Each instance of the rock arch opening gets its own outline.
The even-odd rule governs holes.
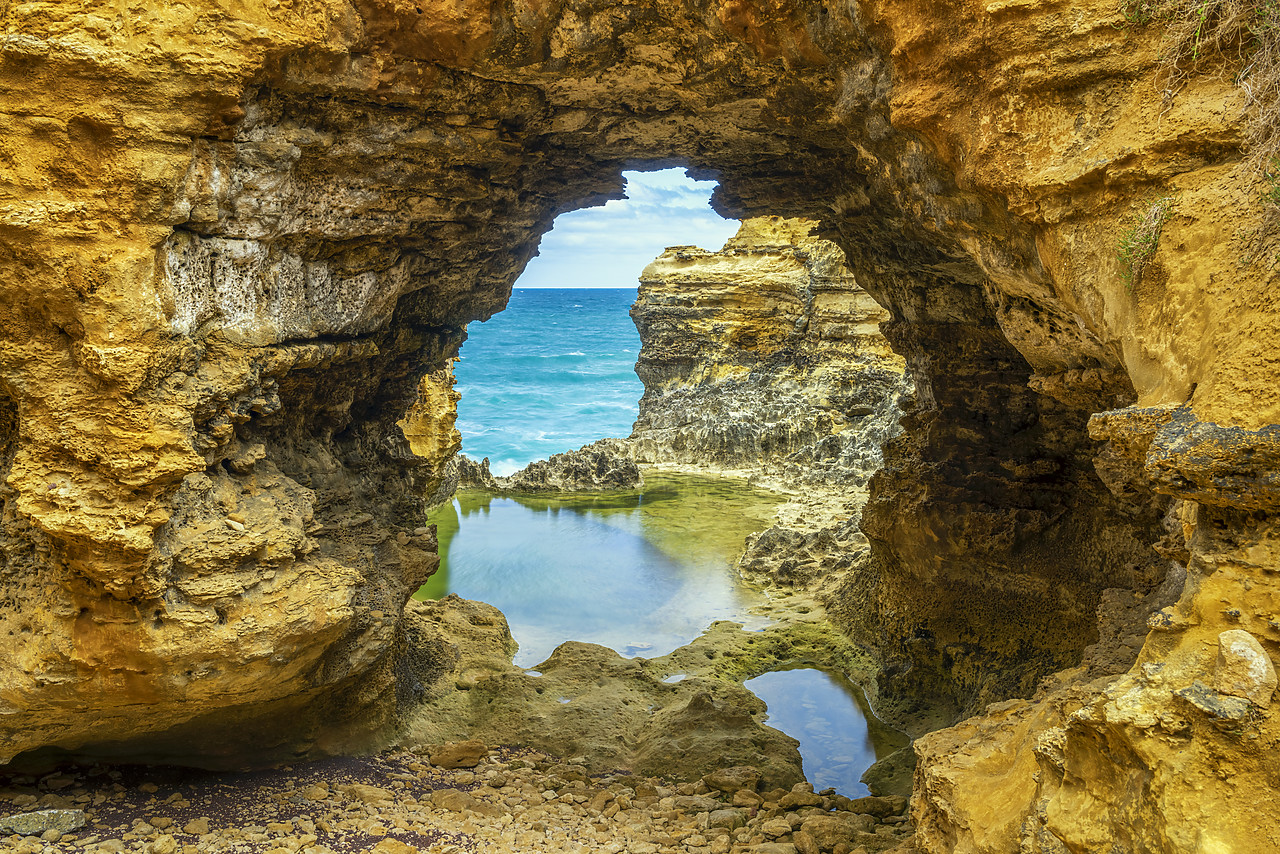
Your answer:
[[[1072,408],[1026,386],[1035,372],[1005,332],[1037,333],[1040,301],[1002,297],[987,268],[1012,276],[1041,275],[1031,228],[1014,227],[1000,198],[956,185],[954,167],[916,132],[890,130],[888,90],[891,67],[881,39],[848,10],[815,18],[799,7],[772,18],[725,25],[669,10],[632,45],[633,16],[601,14],[595,23],[616,37],[574,52],[576,66],[526,52],[520,39],[485,60],[491,72],[422,65],[389,30],[385,47],[333,57],[305,49],[273,63],[242,91],[231,124],[200,135],[187,148],[157,292],[170,335],[157,352],[187,347],[182,372],[194,394],[192,451],[175,455],[168,476],[133,488],[165,509],[116,574],[108,565],[93,570],[122,598],[141,601],[150,626],[151,598],[173,590],[192,615],[218,608],[226,643],[257,650],[253,666],[290,675],[255,683],[281,695],[328,686],[391,652],[399,631],[396,604],[431,562],[414,498],[447,477],[438,457],[422,458],[396,425],[416,397],[439,415],[410,430],[434,454],[449,450],[447,380],[439,372],[460,344],[464,324],[497,311],[555,214],[622,194],[621,171],[631,164],[682,161],[722,182],[713,202],[724,213],[810,216],[844,251],[859,282],[895,315],[886,327],[919,384],[918,403],[877,487],[866,524],[881,560],[864,593],[867,636],[910,673],[909,687],[953,695],[962,707],[1029,688],[1039,674],[1078,655],[1091,625],[1104,563],[1128,564],[1147,536],[1128,520],[1095,538],[1091,523],[1109,505],[1091,472],[1083,425],[1099,394]],[[270,601],[311,572],[334,578],[333,601],[287,632],[235,616],[255,596]],[[982,225],[997,260],[979,265],[957,232],[937,228],[946,219]],[[1063,360],[1092,365],[1108,354],[1076,342]],[[255,531],[246,501],[271,506],[271,530]],[[161,407],[167,388],[156,374],[139,391]],[[208,543],[201,520],[225,517],[217,544]],[[1047,597],[1028,609],[1015,605],[1036,589]],[[1065,532],[1052,548],[1038,545],[1055,526]],[[233,584],[208,585],[234,565]],[[928,602],[917,595],[922,584],[940,594]],[[296,655],[266,652],[296,641]],[[168,606],[167,631],[183,626]],[[859,66],[859,78],[831,73]]]
[[[1086,8],[1064,26],[1055,7],[873,3],[502,4],[421,18],[398,3],[364,0],[314,17],[256,10],[249,28],[215,8],[200,28],[166,16],[138,23],[137,39],[106,43],[85,26],[86,49],[63,50],[62,18],[7,11],[24,36],[6,40],[2,72],[40,111],[8,102],[5,169],[19,206],[5,209],[0,298],[40,311],[5,313],[0,370],[23,415],[21,462],[7,477],[23,526],[5,528],[6,549],[50,542],[48,629],[23,648],[30,665],[12,685],[1,759],[41,746],[120,742],[187,725],[292,729],[258,712],[289,697],[319,698],[370,675],[356,705],[395,709],[393,685],[409,631],[394,603],[431,558],[410,493],[442,477],[395,425],[414,399],[435,398],[426,447],[447,450],[447,388],[421,384],[457,350],[463,325],[501,309],[515,275],[559,212],[620,193],[619,172],[633,162],[678,159],[720,177],[715,203],[724,214],[809,216],[843,249],[857,278],[893,316],[884,328],[916,380],[916,401],[875,480],[864,522],[875,560],[847,591],[849,626],[884,656],[887,693],[932,692],[971,712],[988,700],[1029,693],[1044,673],[1082,659],[1110,589],[1151,590],[1172,561],[1187,559],[1193,579],[1183,606],[1166,611],[1159,646],[1182,683],[1204,676],[1198,650],[1236,619],[1273,647],[1280,640],[1253,555],[1273,549],[1274,388],[1272,271],[1248,261],[1220,223],[1263,224],[1238,163],[1242,136],[1214,81],[1196,81],[1157,122],[1145,83],[1157,56],[1158,32],[1120,29],[1111,5]],[[1179,198],[1146,271],[1161,287],[1126,291],[1114,248],[1116,223],[1149,194]],[[1155,708],[1192,715],[1207,750],[1235,750],[1168,687],[1149,680],[1134,688]],[[1066,749],[1085,757],[1107,726],[1101,712],[1062,722]],[[1120,793],[1137,826],[1162,826],[1149,796]],[[1206,773],[1185,784],[1165,761],[1155,772],[1178,789],[1221,785]],[[1159,740],[1136,726],[1106,733],[1126,748]],[[68,472],[60,502],[38,501],[52,471]],[[1099,479],[1087,430],[1110,443]],[[58,94],[94,91],[93,117]],[[1068,789],[1040,792],[1066,809],[1084,798]],[[1247,318],[1260,335],[1239,335],[1227,311]],[[1049,80],[1039,66],[1049,54],[1063,73]],[[181,73],[141,73],[162,61]]]
[[[641,273],[669,244],[721,245],[739,226],[719,216],[707,204],[715,182],[691,180],[682,168],[643,169],[640,163],[633,168],[622,173],[627,197],[560,215],[542,241],[537,255],[514,282],[511,300],[503,313],[481,324],[471,324],[455,370],[462,452],[475,461],[488,458],[492,474],[507,477],[530,463],[607,438],[629,436],[643,389],[633,369],[641,347],[630,313]]]

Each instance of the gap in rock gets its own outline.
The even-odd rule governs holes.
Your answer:
[[[17,446],[19,423],[17,404],[11,396],[0,389],[0,510],[4,505],[5,495],[3,484]]]
[[[606,647],[632,662],[610,690],[632,691],[631,679],[710,679],[717,657],[734,660],[716,672],[717,691],[738,692],[736,710],[753,708],[742,681],[802,661],[829,669],[841,682],[806,687],[807,707],[787,711],[786,697],[766,699],[779,707],[774,726],[822,754],[841,756],[839,776],[826,783],[851,796],[869,791],[860,778],[872,763],[898,753],[909,740],[874,721],[859,683],[871,680],[869,664],[827,623],[808,625],[816,594],[799,578],[743,577],[738,568],[745,551],[754,554],[753,566],[772,565],[781,536],[814,574],[836,569],[802,542],[846,543],[856,533],[857,513],[844,505],[820,510],[830,530],[776,532],[784,493],[766,491],[745,480],[753,467],[773,473],[772,489],[785,491],[804,481],[810,496],[857,476],[859,488],[879,464],[879,443],[894,430],[905,385],[900,364],[877,333],[884,311],[856,284],[839,248],[812,235],[816,222],[768,216],[742,223],[719,219],[707,209],[712,182],[694,182],[672,169],[628,174],[627,198],[561,216],[514,289],[507,308],[484,323],[472,323],[454,370],[463,453],[488,465],[460,464],[462,489],[430,513],[439,541],[440,567],[415,598],[432,601],[450,593],[498,607],[519,646],[513,665],[529,674],[562,674],[581,655],[602,655],[599,666],[624,667],[603,650],[587,653],[566,640]],[[643,485],[557,478],[556,472],[599,467],[590,451],[647,463]],[[876,793],[909,789],[910,762],[898,762],[893,781],[880,771]],[[607,442],[547,466],[527,464],[606,438],[630,436],[629,443]],[[847,732],[889,735],[846,756]],[[664,412],[635,427],[642,393]],[[556,704],[596,703],[568,690]],[[762,532],[771,532],[762,554],[751,546]]]
[[[659,475],[640,488],[604,495],[502,496],[466,489],[431,514],[440,542],[441,567],[417,596],[434,599],[449,592],[495,604],[504,612],[521,647],[516,664],[534,666],[566,639],[598,642],[626,656],[665,654],[693,639],[716,618],[763,626],[765,621],[748,613],[762,598],[741,584],[732,568],[746,536],[765,524],[777,502],[771,494],[706,478]],[[625,172],[627,198],[561,215],[514,289],[508,308],[484,323],[472,323],[455,369],[463,454],[488,460],[493,475],[508,476],[530,463],[602,439],[629,436],[644,389],[634,370],[642,343],[629,313],[641,271],[669,245],[708,245],[715,251],[738,230],[739,222],[718,217],[708,206],[715,182],[692,180],[680,168]],[[715,527],[692,521],[716,519]]]
[[[629,435],[643,389],[633,370],[641,342],[627,312],[635,298],[638,275],[671,244],[698,244],[714,251],[736,232],[739,223],[719,217],[707,204],[716,183],[689,179],[680,168],[625,172],[627,198],[562,214],[517,282],[507,309],[485,322],[471,324],[455,372],[460,399],[457,426],[462,435],[463,452],[474,459],[489,458],[492,473],[507,476],[531,462],[601,439]]]

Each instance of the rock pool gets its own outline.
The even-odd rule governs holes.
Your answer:
[[[668,473],[648,473],[642,491],[590,495],[500,496],[465,490],[430,515],[437,527],[442,567],[416,596],[435,599],[450,593],[491,603],[503,611],[520,646],[515,662],[527,668],[539,663],[561,642],[572,639],[605,645],[626,656],[661,656],[692,640],[715,620],[730,619],[750,627],[765,625],[766,619],[749,612],[764,601],[763,595],[743,583],[733,568],[746,536],[768,524],[780,497],[735,480]]]
[[[910,743],[908,738],[883,724],[872,715],[861,690],[842,676],[809,667],[770,672],[746,681],[745,685],[768,705],[767,723],[798,740],[806,777],[817,791],[829,787],[848,797],[859,797],[870,793],[860,776],[875,762]]]

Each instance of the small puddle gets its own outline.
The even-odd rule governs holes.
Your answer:
[[[883,724],[871,714],[861,690],[842,676],[807,668],[771,672],[746,681],[744,685],[767,704],[767,724],[798,740],[806,778],[818,791],[829,787],[848,797],[861,797],[871,793],[860,779],[863,773],[878,760],[909,744],[909,738]]]
[[[537,665],[565,640],[579,640],[605,645],[628,657],[664,655],[694,639],[715,620],[735,620],[751,630],[765,626],[768,619],[749,612],[764,602],[763,595],[742,583],[733,568],[747,535],[768,525],[780,497],[734,480],[649,472],[642,491],[588,495],[542,496],[499,496],[473,491],[462,492],[429,515],[439,534],[441,568],[415,596],[425,599],[453,594],[490,603],[502,610],[520,647],[514,663],[523,667]]]

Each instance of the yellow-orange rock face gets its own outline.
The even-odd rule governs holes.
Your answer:
[[[1190,80],[1165,111],[1153,85],[1159,29],[1128,26],[1109,0],[931,4],[909,0],[668,3],[405,3],[389,0],[153,4],[142,7],[83,0],[0,6],[0,632],[0,759],[38,750],[236,762],[335,748],[394,719],[431,668],[406,637],[402,604],[434,564],[421,504],[447,474],[445,460],[416,455],[400,426],[426,374],[444,370],[468,321],[494,313],[556,213],[617,197],[624,166],[680,161],[722,180],[717,206],[732,215],[809,216],[844,252],[855,276],[893,316],[882,328],[916,379],[916,400],[873,483],[863,523],[876,562],[864,586],[867,626],[886,663],[884,692],[928,692],[971,712],[1011,696],[1032,697],[1044,675],[1084,661],[1086,682],[1048,685],[1026,710],[971,724],[994,757],[1036,743],[1038,769],[1020,760],[998,775],[964,768],[965,733],[922,763],[917,811],[925,850],[1133,851],[1271,851],[1280,845],[1263,805],[1275,777],[1273,708],[1213,688],[1220,635],[1240,628],[1273,657],[1280,645],[1276,587],[1277,306],[1258,180],[1244,171],[1234,62]],[[1171,209],[1151,255],[1127,286],[1116,243],[1158,201]],[[1136,603],[1158,608],[1143,646],[1086,652],[1130,635]],[[444,411],[419,433],[433,454],[450,452]],[[977,802],[1007,804],[998,829]],[[449,405],[438,384],[426,406]]]
[[[888,314],[855,280],[838,245],[812,235],[816,222],[763,216],[747,220],[719,252],[688,246],[670,247],[641,273],[638,299],[630,311],[643,343],[635,369],[646,387],[628,449],[646,463],[765,473],[796,483],[829,483],[849,492],[862,487],[881,462],[880,447],[886,437],[899,431],[900,397],[911,394],[902,359],[892,352],[878,327]]]

